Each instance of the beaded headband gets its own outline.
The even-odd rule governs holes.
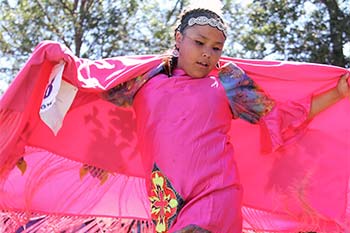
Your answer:
[[[196,24],[199,25],[209,25],[216,28],[221,31],[224,35],[226,38],[227,36],[226,28],[224,24],[218,20],[213,18],[208,18],[205,16],[200,16],[195,18],[190,18],[188,22],[188,26],[192,26]]]

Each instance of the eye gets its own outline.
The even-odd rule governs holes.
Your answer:
[[[213,50],[216,51],[221,51],[222,49],[218,47],[213,47]]]
[[[195,40],[195,43],[198,45],[204,45],[204,43],[198,40]]]

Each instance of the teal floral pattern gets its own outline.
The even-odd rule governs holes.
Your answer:
[[[275,102],[248,76],[239,67],[232,63],[227,63],[220,69],[219,74],[219,78],[226,92],[234,118],[240,118],[245,120],[251,123],[257,123],[260,119],[263,116],[270,112],[275,104]]]

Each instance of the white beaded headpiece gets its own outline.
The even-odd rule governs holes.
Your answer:
[[[227,37],[227,35],[226,28],[224,24],[218,20],[213,18],[208,18],[205,16],[201,16],[194,18],[190,18],[188,22],[188,26],[192,26],[196,24],[199,25],[209,25],[216,28],[221,31],[222,31],[225,37]]]

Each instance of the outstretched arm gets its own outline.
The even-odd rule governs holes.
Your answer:
[[[350,88],[348,83],[349,73],[347,73],[342,76],[339,80],[337,86],[326,91],[320,94],[313,97],[312,99],[310,112],[308,116],[308,120],[314,117],[321,112],[337,102],[345,97],[349,96]]]

